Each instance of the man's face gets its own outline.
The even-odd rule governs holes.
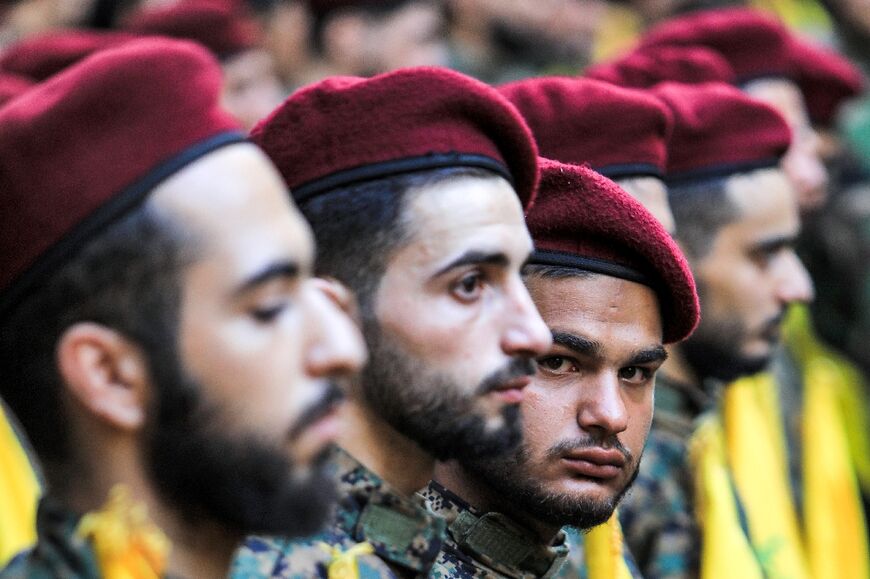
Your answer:
[[[651,422],[653,409],[654,375],[667,356],[662,344],[662,328],[657,299],[650,287],[604,275],[584,274],[580,277],[553,279],[532,275],[527,278],[529,290],[554,339],[553,347],[537,360],[537,373],[522,403],[524,442],[512,456],[463,463],[463,467],[478,476],[521,520],[529,518],[548,525],[588,528],[606,521],[635,476]]]
[[[445,38],[445,23],[443,14],[437,4],[426,2],[412,2],[391,13],[385,18],[379,19],[370,27],[366,44],[371,53],[376,72],[384,72],[410,66],[447,66],[449,62],[448,48]]]
[[[702,379],[707,376],[728,380],[760,371],[766,366],[779,339],[781,323],[787,307],[791,302],[806,302],[812,300],[813,288],[807,272],[793,250],[793,244],[799,231],[799,221],[792,188],[781,170],[767,169],[730,177],[727,187],[730,199],[736,206],[738,217],[718,231],[708,253],[699,259],[693,259],[692,268],[695,275],[702,307],[701,323],[693,336],[681,345],[689,364]]]
[[[675,221],[669,204],[667,188],[662,180],[653,176],[621,178],[616,181],[622,188],[645,207],[662,225],[672,236],[675,231]]]
[[[320,463],[325,450],[337,435],[335,380],[360,368],[364,355],[361,339],[349,318],[308,278],[314,253],[310,230],[293,205],[276,171],[257,148],[246,144],[223,148],[190,165],[158,188],[153,198],[158,207],[191,232],[193,256],[182,275],[176,350],[151,366],[157,391],[150,420],[150,440],[146,442],[154,479],[188,512],[215,519],[241,532],[268,531],[296,534],[317,529],[331,505]]]
[[[746,92],[754,98],[761,100],[776,109],[787,122],[792,130],[792,143],[782,161],[782,167],[795,190],[800,211],[805,212],[819,208],[827,199],[828,174],[821,157],[822,144],[819,136],[810,123],[802,95],[798,87],[791,81],[784,79],[763,79],[751,83],[745,87]]]
[[[276,72],[272,55],[261,49],[250,49],[233,56],[221,64],[224,76],[221,105],[235,117],[245,128],[250,129],[258,122],[274,110],[283,100],[284,92]]]
[[[520,269],[532,248],[517,195],[504,179],[457,177],[409,193],[403,217],[413,238],[391,256],[374,298],[373,319],[364,324],[372,360],[364,372],[363,391],[367,401],[385,420],[438,458],[501,452],[518,442],[518,405],[534,368],[532,360],[546,351],[551,339],[520,278]]]

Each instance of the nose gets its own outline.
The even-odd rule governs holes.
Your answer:
[[[801,260],[791,249],[783,254],[779,270],[777,274],[777,298],[784,305],[795,303],[810,303],[814,298],[814,285],[808,272]]]
[[[508,322],[502,337],[501,344],[502,350],[510,356],[517,356],[536,357],[545,354],[552,345],[552,334],[542,319],[519,275],[510,286],[508,295],[509,307]]]
[[[822,161],[819,151],[819,138],[817,134],[812,132],[804,143],[795,143],[789,150],[783,160],[783,167],[798,194],[798,202],[801,212],[814,209],[823,204],[827,197],[827,192],[829,176],[827,169]]]
[[[588,383],[579,388],[577,415],[577,421],[582,430],[604,437],[618,434],[626,430],[628,425],[628,413],[622,396],[622,392],[618,377],[609,373],[602,372],[589,377],[594,384]]]
[[[307,286],[303,289],[306,298],[305,303],[310,312],[307,334],[308,342],[305,357],[306,372],[313,377],[335,377],[351,375],[359,371],[365,362],[367,353],[361,333],[352,318],[354,310],[354,302],[352,294],[343,286],[337,282],[317,278],[306,281]]]

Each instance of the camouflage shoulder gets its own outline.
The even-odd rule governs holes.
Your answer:
[[[68,579],[101,579],[97,572],[88,566],[81,569],[76,569],[63,565],[54,565],[49,561],[45,561],[33,556],[32,551],[24,551],[15,556],[0,572],[0,579],[54,579],[61,577]]]
[[[458,550],[453,544],[445,544],[436,559],[429,571],[428,579],[480,579],[494,577],[484,570],[480,568],[472,558]]]

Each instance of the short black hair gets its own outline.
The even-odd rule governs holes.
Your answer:
[[[414,238],[404,216],[410,192],[453,178],[464,177],[488,178],[499,177],[495,172],[473,167],[449,167],[396,175],[333,189],[302,204],[300,209],[311,225],[317,243],[316,275],[334,277],[355,292],[364,315],[369,314],[372,299],[391,255]]]
[[[524,278],[535,277],[543,279],[562,279],[587,278],[598,274],[581,269],[563,266],[528,263],[523,268],[522,274]]]
[[[668,184],[668,198],[675,221],[678,239],[684,251],[690,256],[696,259],[703,258],[712,247],[714,240],[720,229],[739,218],[740,212],[728,192],[729,176],[675,184]]]
[[[52,471],[61,472],[72,452],[62,398],[62,381],[56,362],[56,346],[66,329],[79,322],[90,321],[114,329],[137,343],[147,353],[165,350],[167,340],[175,342],[181,293],[180,270],[190,255],[192,236],[182,233],[174,221],[147,201],[93,238],[50,277],[34,290],[0,321],[0,394],[22,425],[43,466],[50,483],[63,482],[58,475],[52,476]],[[160,361],[148,360],[152,365]]]

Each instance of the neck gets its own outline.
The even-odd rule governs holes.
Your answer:
[[[164,531],[172,543],[172,549],[165,575],[170,576],[188,578],[222,579],[226,577],[235,551],[243,537],[230,533],[221,525],[214,523],[189,524],[181,520],[173,513],[166,512],[165,516],[155,517],[155,521]]]
[[[668,346],[668,358],[659,370],[670,379],[683,384],[700,387],[701,380],[688,364],[679,346]]]
[[[546,524],[511,507],[510,503],[483,482],[473,475],[467,472],[456,460],[436,463],[434,479],[438,482],[481,512],[497,512],[507,516],[523,526],[537,536],[542,543],[549,545],[562,527]]]
[[[399,492],[410,495],[427,485],[431,478],[434,466],[434,458],[413,441],[401,434],[372,413],[366,406],[356,400],[350,400],[344,405],[342,419],[345,427],[337,443],[357,460]]]

